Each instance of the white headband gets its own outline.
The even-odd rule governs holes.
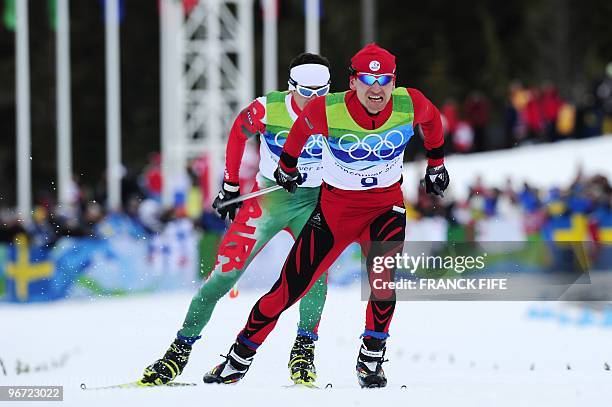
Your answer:
[[[303,64],[291,68],[289,78],[301,86],[314,87],[321,87],[327,85],[330,79],[330,73],[327,66],[319,64]],[[295,86],[289,83],[289,90],[295,90]]]

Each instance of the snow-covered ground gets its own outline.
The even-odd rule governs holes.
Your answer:
[[[388,345],[386,370],[390,386],[379,390],[363,390],[358,387],[354,372],[354,365],[363,323],[365,303],[360,301],[358,288],[330,289],[320,332],[316,359],[320,384],[333,383],[333,390],[286,389],[289,382],[286,364],[294,336],[297,313],[295,307],[286,312],[275,330],[260,350],[247,377],[235,386],[204,385],[201,381],[202,374],[221,360],[219,353],[225,353],[244,322],[250,308],[260,293],[251,291],[242,292],[237,299],[223,298],[204,333],[204,338],[195,345],[191,361],[179,381],[199,383],[198,387],[82,391],[78,385],[99,386],[136,380],[146,365],[163,354],[181,323],[191,296],[188,291],[127,298],[69,301],[40,305],[0,305],[0,358],[5,371],[0,367],[0,385],[64,385],[64,405],[87,406],[170,406],[183,405],[214,406],[236,405],[295,406],[331,405],[494,406],[539,406],[608,405],[612,397],[612,372],[604,369],[604,362],[612,363],[612,328],[596,323],[582,325],[568,322],[567,316],[581,311],[560,303],[488,302],[403,302],[398,304]],[[565,323],[529,318],[530,310],[541,306],[565,311]],[[16,375],[15,370],[18,363],[31,365],[30,373]],[[34,373],[35,367],[47,363],[48,370]]]

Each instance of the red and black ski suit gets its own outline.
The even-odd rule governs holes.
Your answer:
[[[404,242],[406,220],[402,193],[400,186],[400,174],[396,183],[391,186],[364,190],[346,190],[331,186],[323,182],[318,205],[297,238],[282,268],[280,276],[268,293],[261,297],[252,309],[245,327],[238,336],[238,341],[255,351],[273,329],[282,312],[298,301],[306,293],[321,274],[328,269],[349,244],[358,241],[370,267],[373,255],[382,255],[371,242],[399,242]],[[321,134],[327,137],[328,129],[324,96],[310,102],[293,125],[283,149],[280,164],[286,170],[295,168],[299,156],[306,141],[311,134]],[[443,130],[438,109],[418,90],[408,88],[414,107],[414,125],[420,124],[430,166],[443,164]],[[395,292],[391,290],[377,290],[376,297],[371,296],[367,306],[364,336],[384,339],[388,337],[388,331],[395,307]],[[359,101],[355,91],[346,92],[345,102],[352,118],[363,128],[374,130],[383,125],[392,113],[392,98],[382,112],[375,115],[369,114]],[[389,275],[381,277],[392,282],[394,270],[386,270]]]

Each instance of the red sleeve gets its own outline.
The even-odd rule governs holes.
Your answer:
[[[241,111],[236,118],[231,128],[226,149],[226,162],[224,174],[224,181],[235,183],[239,183],[239,171],[247,140],[255,135],[264,131],[265,126],[262,122],[265,112],[265,108],[259,101],[255,100],[246,108]]]
[[[443,129],[439,111],[434,104],[419,91],[412,88],[407,88],[412,99],[414,110],[414,124],[420,124],[422,130],[424,135],[424,146],[427,151],[428,165],[433,166],[444,164],[444,153],[443,148],[444,142]]]
[[[328,130],[325,106],[325,97],[317,97],[306,105],[292,127],[285,142],[281,156],[280,164],[283,169],[294,169],[297,165],[297,159],[301,153],[303,147],[309,137],[314,134],[320,134],[327,136]]]

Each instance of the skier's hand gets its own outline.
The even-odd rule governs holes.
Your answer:
[[[297,187],[303,183],[303,179],[299,171],[295,168],[289,171],[282,170],[280,164],[275,171],[274,176],[276,183],[292,194],[297,190]]]
[[[229,214],[229,218],[232,222],[235,218],[236,212],[242,206],[242,202],[235,203],[221,208],[219,206],[223,203],[231,199],[237,198],[240,194],[239,189],[239,185],[236,183],[224,182],[222,189],[219,193],[217,197],[214,201],[212,206],[224,220]]]
[[[449,176],[448,172],[443,164],[435,167],[428,166],[426,170],[425,183],[426,193],[431,194],[437,195],[443,197],[444,195],[444,190],[448,187],[449,183]]]

